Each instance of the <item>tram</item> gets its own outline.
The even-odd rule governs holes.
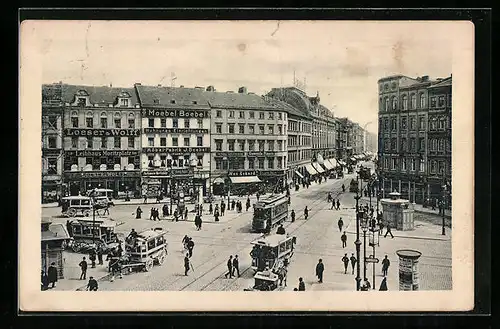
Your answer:
[[[254,212],[252,222],[252,232],[261,232],[268,233],[276,226],[280,224],[286,220],[288,215],[288,197],[285,195],[270,195],[270,196],[257,202],[254,207]]]
[[[252,258],[252,269],[256,272],[262,271],[267,267],[272,271],[276,271],[282,266],[287,266],[290,259],[293,255],[294,245],[296,242],[296,236],[272,235],[262,237],[252,242],[253,247],[250,254]]]

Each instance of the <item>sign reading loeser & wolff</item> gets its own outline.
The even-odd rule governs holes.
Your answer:
[[[168,110],[152,109],[142,109],[142,117],[166,117],[189,118],[207,118],[211,115],[209,110],[187,110],[181,109],[183,110],[173,109]]]
[[[114,136],[119,137],[129,137],[140,136],[140,129],[89,129],[71,128],[67,128],[63,130],[65,136],[97,136],[110,137]]]

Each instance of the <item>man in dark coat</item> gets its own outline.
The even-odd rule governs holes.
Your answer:
[[[296,211],[292,210],[290,215],[291,217],[291,222],[294,222],[295,220],[295,212]]]
[[[235,209],[235,205],[236,203],[234,199],[231,201],[231,209],[229,210],[234,210]]]
[[[48,288],[49,284],[48,277],[42,269],[41,274],[41,289],[42,291],[46,291],[46,290],[50,288]]]
[[[347,271],[350,259],[349,261],[349,258],[347,257],[347,253],[343,256],[342,261],[344,265],[345,270],[344,274],[347,274]]]
[[[234,272],[236,271],[238,277],[240,277],[239,266],[239,264],[238,255],[235,255],[235,256],[232,263],[232,275],[235,276]]]
[[[388,278],[384,277],[380,285],[379,291],[386,291],[388,290],[387,283],[387,279]]]
[[[51,284],[51,288],[55,287],[56,284],[58,280],[58,276],[57,269],[55,265],[55,262],[52,262],[48,269],[48,284]]]
[[[299,280],[299,284],[298,291],[305,291],[305,284],[302,277],[300,277]]]
[[[86,289],[86,290],[91,291],[97,291],[98,289],[98,282],[91,276],[89,279]]]
[[[168,205],[166,204],[164,204],[162,208],[163,216],[163,217],[167,217],[168,215]]]
[[[188,211],[187,207],[185,207],[184,216],[184,220],[187,220],[188,218]]]
[[[340,202],[338,198],[336,202],[337,210],[341,209],[340,208]]]
[[[83,259],[79,264],[81,271],[80,280],[85,280],[86,278],[86,274],[88,265],[85,257],[83,257]]]
[[[184,259],[185,276],[187,276],[190,269],[189,253],[188,255],[187,253]]]
[[[193,242],[192,238],[189,238],[189,242],[188,240],[187,245],[189,256],[190,257],[192,257],[194,245],[194,240]]]
[[[246,204],[246,211],[248,211],[248,208],[249,210],[251,203],[250,205],[250,201],[249,197],[247,197]]]
[[[345,232],[346,231],[344,231],[341,237],[342,247],[345,248],[347,244],[347,236]]]
[[[307,205],[304,210],[304,217],[307,221],[309,212]]]
[[[338,227],[340,232],[342,232],[342,229],[344,224],[341,216],[340,219],[338,221]]]
[[[319,280],[318,282],[321,283],[323,282],[323,280],[324,264],[322,263],[322,259],[319,259],[319,261],[317,265],[316,266],[316,276],[317,276]]]
[[[221,209],[220,215],[223,216],[224,216],[225,211],[226,207],[225,203],[223,201],[221,204],[220,210]]]
[[[91,250],[89,254],[89,259],[91,262],[91,267],[94,268],[96,267],[96,262],[95,264],[96,258],[96,253],[95,249],[91,249]]]
[[[285,235],[285,230],[282,224],[278,227],[276,234],[283,235]]]
[[[357,262],[357,260],[355,256],[354,257],[354,253],[352,253],[352,257],[351,255],[350,259],[352,267],[352,274],[354,274],[355,266]]]
[[[392,235],[391,227],[390,223],[387,223],[386,232],[384,236],[384,238],[388,235],[386,234],[390,234],[392,239],[393,237],[394,239],[393,233]]]
[[[212,215],[213,213],[213,206],[211,202],[209,205],[209,214]]]
[[[98,265],[103,265],[103,252],[102,248],[98,248],[97,251]]]
[[[229,278],[232,278],[233,274],[232,272],[233,272],[232,268],[233,264],[232,258],[233,260],[233,258],[231,254],[227,262],[227,264],[228,272],[225,274],[225,278],[227,278],[229,274]]]
[[[389,265],[390,267],[390,260],[389,260],[387,255],[385,255],[385,257],[382,261],[382,274],[385,276],[383,277],[387,276]]]

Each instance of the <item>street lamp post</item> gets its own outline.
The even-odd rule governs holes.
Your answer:
[[[361,286],[360,267],[360,245],[361,243],[359,233],[360,224],[359,211],[359,201],[360,197],[359,192],[359,185],[356,190],[356,194],[355,198],[356,202],[356,239],[355,243],[356,249],[356,255],[358,262],[356,263],[357,275],[355,279],[356,281],[356,291],[360,291]],[[359,176],[356,177],[356,178],[359,184]]]
[[[442,235],[445,235],[445,207],[446,189],[446,182],[444,174],[444,169],[442,172],[443,176],[442,195],[441,207],[442,215]]]
[[[363,277],[366,281],[367,277],[366,275],[367,269],[367,265],[366,258],[367,260],[366,253],[366,233],[368,229],[368,227],[367,214],[364,212],[360,212],[361,228],[362,226],[363,234],[363,264],[364,262],[363,271]]]
[[[95,244],[95,239],[96,241],[95,233],[96,229],[95,228],[95,215],[96,197],[95,197],[97,192],[95,187],[92,191],[91,195],[92,201],[93,218],[92,233],[92,239],[94,246]]]
[[[227,180],[226,178],[227,186],[227,205],[229,208],[230,202],[230,187],[231,181],[230,183],[229,166],[229,162],[230,162],[228,157],[224,157],[223,160],[225,160],[227,165]]]

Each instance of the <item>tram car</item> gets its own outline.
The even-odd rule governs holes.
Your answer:
[[[255,204],[252,222],[252,231],[254,232],[269,233],[272,229],[285,221],[288,215],[288,196],[279,194],[281,195],[271,195],[262,199]]]
[[[250,254],[252,258],[252,269],[256,272],[262,271],[267,268],[274,272],[278,271],[280,267],[287,266],[293,254],[294,246],[296,242],[296,236],[277,235],[265,236],[260,238],[252,242],[253,248]]]
[[[146,230],[138,234],[136,238],[128,237],[125,241],[125,255],[120,260],[120,268],[127,270],[124,272],[131,272],[134,270],[141,270],[147,272],[151,270],[155,264],[161,266],[166,259],[168,252],[168,243],[165,236],[167,234],[160,228],[153,228],[150,230]]]

